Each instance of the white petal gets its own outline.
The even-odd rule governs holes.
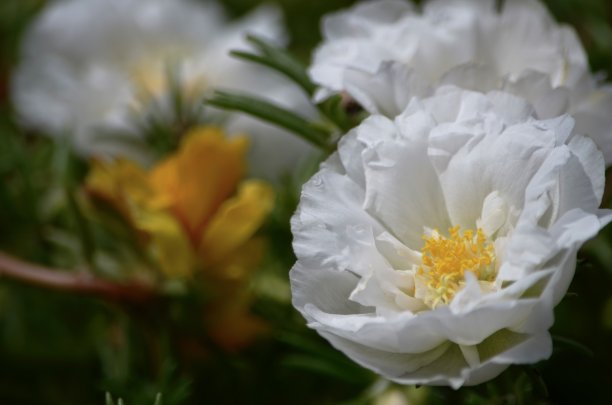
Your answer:
[[[499,192],[495,190],[487,195],[484,200],[481,215],[476,224],[478,228],[481,228],[487,236],[492,238],[495,234],[506,222],[509,214],[508,209],[509,208],[506,203],[501,197]]]
[[[323,20],[323,30],[326,36],[331,39],[364,35],[369,33],[369,25],[386,24],[391,24],[403,16],[411,14],[413,9],[411,4],[403,1],[393,0],[377,0],[358,4],[352,8],[350,12],[342,12],[326,16]]]
[[[458,345],[467,363],[471,368],[475,368],[479,366],[480,362],[480,358],[477,346],[474,345],[470,346],[462,345]]]
[[[351,314],[364,312],[364,308],[347,298],[359,280],[353,273],[342,271],[324,271],[320,269],[309,269],[304,267],[301,263],[297,263],[291,270],[290,275],[292,290],[292,295],[293,305],[297,308],[301,310],[308,304],[314,305],[332,313],[341,314]]]
[[[390,117],[394,117],[402,112],[412,97],[421,97],[429,95],[431,91],[426,81],[421,78],[419,74],[398,63],[391,63],[383,62],[377,71],[373,73],[355,68],[349,69],[345,72],[343,88],[368,112],[382,114]]]
[[[476,385],[494,378],[510,364],[531,364],[548,358],[552,353],[552,342],[549,333],[541,333],[528,338],[521,341],[520,335],[514,335],[509,331],[504,332],[492,337],[486,342],[478,346],[479,352],[482,356],[489,359],[483,362],[481,367],[472,370],[471,369],[465,385]]]
[[[593,138],[593,139],[604,155],[606,166],[612,165],[612,116],[609,111],[612,110],[612,86],[608,85],[590,92],[587,98],[582,100],[572,109],[572,113],[576,121],[576,131]]]
[[[402,270],[407,270],[414,266],[420,265],[421,261],[421,253],[415,250],[409,248],[396,239],[394,236],[387,232],[383,232],[382,234],[377,235],[375,242],[378,250],[389,262],[395,269]]]
[[[419,77],[423,88],[432,88],[448,85],[484,92],[503,89],[526,99],[534,106],[539,118],[549,118],[568,113],[576,116],[579,131],[591,136],[603,151],[607,165],[612,161],[611,118],[607,112],[612,102],[610,86],[600,86],[590,72],[585,52],[574,30],[556,22],[540,2],[535,0],[504,1],[500,11],[493,0],[440,0],[426,2],[421,13],[397,2],[373,1],[336,14],[326,20],[323,29],[325,40],[317,50],[310,71],[314,81],[325,87],[318,91],[317,100],[339,91],[347,92],[362,103],[367,110],[392,116],[405,101],[419,92],[409,80],[401,81],[400,76],[384,72],[383,66],[394,64]]]
[[[338,168],[330,164],[303,186],[300,205],[291,222],[293,232],[295,236],[293,246],[296,253],[305,260],[306,266],[313,268],[331,266],[339,270],[347,269],[364,274],[370,272],[366,263],[360,263],[350,254],[357,253],[355,242],[359,240],[361,234],[369,241],[367,229],[375,229],[378,233],[382,232],[381,227],[366,213],[361,208],[364,197],[364,191],[348,177],[337,172]],[[364,244],[360,244],[359,251]],[[376,250],[373,245],[371,249]]]
[[[485,197],[494,191],[498,191],[503,199],[510,207],[522,207],[525,188],[555,142],[552,136],[529,124],[521,124],[506,128],[501,136],[484,136],[483,128],[478,126],[470,127],[455,125],[447,127],[441,126],[432,131],[429,153],[433,164],[438,174],[452,223],[465,228],[473,228],[480,216]]]
[[[503,89],[531,101],[537,111],[538,117],[543,119],[556,117],[567,112],[569,108],[570,102],[569,91],[565,88],[560,87],[552,88],[550,76],[544,73],[532,70],[526,70],[514,80],[507,79]]]
[[[479,91],[485,93],[491,90],[498,89],[500,86],[500,79],[494,69],[489,66],[471,63],[460,65],[452,68],[444,74],[440,81],[440,85],[453,85],[465,89]]]
[[[427,136],[433,120],[425,114],[421,113],[403,117],[396,125],[410,129],[410,134],[400,138],[396,135],[397,129],[393,128],[393,133],[376,131],[365,121],[362,139],[366,139],[365,133],[369,134],[367,140],[380,143],[376,148],[368,149],[369,154],[364,154],[364,162],[366,166],[366,196],[364,207],[372,216],[378,219],[401,241],[411,249],[420,250],[424,226],[446,229],[449,225],[443,198],[433,168],[429,163],[426,154]],[[378,139],[372,139],[372,134]]]
[[[442,344],[427,351],[413,354],[409,353],[402,353],[388,352],[361,345],[356,343],[325,332],[320,332],[322,336],[329,340],[333,346],[355,359],[356,362],[381,374],[387,378],[395,380],[407,374],[418,370],[430,364],[443,356],[447,353],[450,346],[449,344]]]
[[[331,157],[319,173],[333,186],[319,191],[308,184],[294,223],[297,260],[323,272],[344,272],[353,276],[342,288],[342,295],[357,308],[351,313],[331,300],[307,299],[307,294],[317,294],[314,278],[307,279],[308,285],[299,285],[299,272],[295,272],[299,308],[312,327],[352,359],[394,381],[406,384],[438,384],[458,387],[491,379],[511,364],[534,363],[551,355],[550,337],[547,332],[554,322],[554,307],[564,295],[573,276],[578,248],[612,219],[612,212],[598,210],[604,169],[601,155],[590,140],[573,133],[573,120],[566,116],[540,121],[527,103],[511,94],[495,91],[486,95],[450,87],[440,88],[432,98],[411,100],[405,111],[392,122],[381,116],[370,117],[341,141],[339,154]],[[480,280],[468,270],[463,284],[449,304],[427,309],[418,302],[428,295],[417,272],[420,267],[420,234],[453,225],[471,229],[483,227],[495,244],[497,278],[492,282]],[[325,224],[315,234],[313,223]],[[329,228],[335,236],[325,234]]]

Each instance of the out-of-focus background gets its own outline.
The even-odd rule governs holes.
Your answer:
[[[351,362],[308,329],[289,301],[287,275],[293,261],[287,220],[296,204],[297,190],[309,171],[304,168],[304,175],[289,180],[278,191],[278,206],[262,230],[268,239],[269,251],[256,282],[253,312],[265,323],[265,331],[250,345],[229,351],[204,340],[196,325],[202,321],[196,312],[201,296],[187,293],[140,303],[120,303],[84,295],[56,292],[0,277],[0,404],[103,404],[108,392],[115,403],[120,396],[126,405],[153,404],[158,393],[163,394],[163,404],[271,404],[360,403],[399,404],[442,403],[499,404],[530,403],[605,404],[611,402],[612,364],[612,232],[609,228],[583,248],[570,293],[556,309],[556,322],[552,330],[555,340],[555,352],[550,360],[534,367],[512,367],[495,381],[472,389],[394,387],[377,380],[376,376]],[[79,184],[86,170],[82,161],[71,162],[74,178],[66,179],[66,171],[56,153],[53,141],[20,128],[9,98],[9,79],[17,62],[23,34],[30,23],[49,1],[39,0],[1,0],[0,5],[0,250],[43,265],[71,268],[78,262],[61,252],[70,250],[82,226],[79,218],[60,208],[66,203],[61,184]],[[612,3],[607,0],[547,0],[546,4],[558,20],[574,26],[588,52],[593,72],[612,78]],[[306,65],[320,37],[319,22],[325,13],[352,5],[352,0],[316,1],[278,0],[290,36],[289,51]],[[222,4],[230,16],[238,18],[263,3],[257,0],[222,0]],[[609,205],[611,195],[608,187],[604,203]]]

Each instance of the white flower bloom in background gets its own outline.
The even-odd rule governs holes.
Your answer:
[[[293,302],[312,328],[358,363],[398,383],[462,386],[492,379],[511,364],[534,363],[551,355],[551,340],[548,330],[553,322],[553,307],[562,299],[573,277],[578,247],[595,235],[612,216],[599,208],[604,183],[604,158],[591,139],[574,133],[574,120],[568,116],[539,121],[529,103],[509,93],[495,91],[486,95],[445,85],[432,98],[412,100],[405,111],[393,120],[374,114],[342,139],[338,150],[303,187],[300,204],[291,222],[297,262],[291,272]]]
[[[275,101],[295,106],[307,104],[305,97],[281,77],[264,69],[231,57],[229,50],[248,50],[245,35],[252,33],[277,43],[285,41],[279,11],[265,6],[235,23],[228,23],[220,8],[211,3],[198,3],[187,0],[66,0],[51,3],[35,21],[27,34],[22,47],[21,61],[14,75],[12,89],[14,104],[25,125],[55,136],[71,135],[78,151],[84,154],[131,154],[125,145],[104,140],[100,134],[119,133],[127,137],[140,137],[133,117],[146,114],[152,100],[169,109],[168,90],[168,69],[174,69],[186,92],[195,103],[201,103],[201,98],[214,88],[237,89],[250,93],[260,93]],[[280,170],[292,168],[311,149],[302,140],[254,120],[236,116],[229,124],[229,131],[253,132],[251,158],[254,173],[271,177]],[[155,111],[162,115],[168,111]]]
[[[503,90],[527,98],[535,108],[538,118],[545,120],[568,112],[575,118],[577,131],[591,136],[603,152],[608,166],[612,162],[612,85],[604,84],[590,73],[587,57],[574,30],[570,27],[556,23],[542,4],[534,0],[506,0],[498,13],[495,0],[433,0],[425,3],[421,10],[402,0],[379,0],[360,4],[348,10],[327,16],[322,24],[324,41],[316,51],[310,71],[312,79],[322,87],[318,94],[319,100],[334,92],[346,91],[371,113],[380,113],[392,117],[401,112],[413,96],[428,96],[439,85],[451,84],[477,91]]]

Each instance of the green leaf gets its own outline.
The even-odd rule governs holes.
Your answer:
[[[302,117],[273,103],[253,96],[216,91],[214,95],[204,103],[222,109],[229,110],[240,111],[290,131],[316,146],[330,152],[333,148],[329,141],[332,133],[325,129],[314,125]]]
[[[345,368],[341,367],[334,363],[328,362],[318,358],[304,355],[288,355],[281,362],[283,366],[311,372],[317,374],[323,375],[342,381],[350,383],[362,383],[363,379],[359,376],[352,373],[347,373]]]
[[[67,207],[73,218],[76,225],[76,229],[80,238],[83,257],[85,262],[93,269],[94,265],[95,244],[90,225],[84,215],[75,195],[77,185],[79,181],[76,168],[76,158],[73,153],[68,137],[65,137],[59,144],[58,158],[62,167],[63,173],[63,186]]]
[[[342,96],[337,94],[332,96],[317,104],[318,110],[327,118],[336,125],[344,132],[346,132],[355,126],[361,121],[360,117],[356,117],[356,120],[348,117],[345,106],[343,105]]]
[[[576,341],[570,338],[563,337],[554,335],[552,337],[554,344],[558,347],[571,349],[586,356],[590,358],[594,358],[595,356],[594,352],[589,348],[583,344]]]
[[[310,80],[305,67],[285,50],[269,43],[260,38],[251,35],[246,38],[261,54],[242,51],[232,51],[230,54],[238,58],[268,67],[282,74],[300,86],[309,96],[313,95],[316,89],[316,85]]]
[[[582,252],[596,259],[602,265],[601,268],[612,272],[612,249],[610,249],[610,238],[606,232],[601,232],[597,237],[592,239],[585,244],[582,248]]]
[[[289,355],[283,360],[283,364],[290,367],[303,369],[312,372],[340,378],[344,381],[352,383],[363,383],[371,379],[372,373],[350,360],[343,354],[322,341],[318,337],[316,340],[310,339],[306,336],[288,332],[280,332],[275,335],[276,339],[303,353]]]
[[[264,66],[276,71],[285,76],[301,87],[309,97],[313,96],[318,86],[312,82],[307,72],[306,67],[285,50],[254,36],[248,36],[247,39],[255,48],[260,53],[255,53],[247,51],[232,51],[230,54],[235,57]],[[346,132],[357,124],[348,117],[340,95],[335,95],[317,104],[316,106],[320,113],[338,127],[342,132]]]

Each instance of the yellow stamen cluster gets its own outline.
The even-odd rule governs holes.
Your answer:
[[[487,238],[482,229],[478,228],[475,233],[471,229],[460,233],[460,226],[449,228],[449,237],[442,236],[435,230],[430,237],[422,236],[425,242],[421,251],[422,255],[422,264],[417,273],[425,280],[428,291],[426,303],[433,308],[441,303],[448,304],[464,283],[466,271],[471,271],[480,281],[493,281],[495,277],[495,271],[494,267],[495,255],[494,246]]]

